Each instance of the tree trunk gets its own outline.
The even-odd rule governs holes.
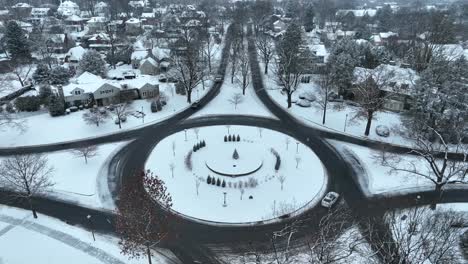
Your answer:
[[[365,132],[365,136],[369,136],[371,125],[373,117],[373,113],[375,112],[372,111],[368,111],[367,117],[368,115],[367,122]]]
[[[268,63],[269,65],[268,61],[265,61],[264,74],[267,75],[268,73]]]
[[[28,202],[31,210],[33,214],[33,216],[36,220],[38,218],[36,210],[33,205],[32,199],[29,197],[28,198]]]
[[[323,124],[325,124],[326,120],[327,103],[326,101],[324,104],[323,113],[322,125]]]
[[[188,90],[190,91],[187,91],[187,103],[191,104],[190,103],[192,102],[191,98],[192,92],[192,90]]]
[[[152,264],[151,255],[150,247],[148,246],[146,246],[147,251],[148,263],[148,264]]]
[[[438,203],[440,202],[442,194],[442,185],[438,183],[438,184],[435,185],[435,195],[436,195],[433,201],[431,202],[430,207],[431,210],[435,210]]]
[[[288,109],[291,108],[292,104],[292,94],[289,92],[287,92],[287,99]]]
[[[88,156],[84,155],[85,160],[85,164],[87,164],[87,157]]]
[[[121,129],[121,121],[120,117],[118,117],[119,121],[118,120],[119,129]]]

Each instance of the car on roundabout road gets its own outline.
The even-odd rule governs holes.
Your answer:
[[[339,198],[339,194],[335,192],[328,192],[322,200],[321,203],[322,206],[326,208],[330,208],[337,202]]]

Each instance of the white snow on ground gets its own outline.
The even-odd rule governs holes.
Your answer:
[[[411,193],[423,190],[431,190],[435,187],[431,181],[423,177],[401,171],[390,173],[391,169],[381,164],[375,157],[379,155],[379,152],[365,147],[333,140],[328,141],[336,147],[344,158],[353,165],[358,172],[359,182],[363,191],[369,196],[377,194],[384,194],[388,195],[400,193]],[[398,155],[408,162],[413,162],[418,169],[424,174],[432,170],[428,167],[428,163],[419,157],[411,155]],[[462,188],[463,184],[450,184],[444,188]],[[365,171],[359,172],[361,166]]]
[[[340,246],[336,245],[336,249],[339,253],[334,252],[329,256],[337,259],[343,256],[343,258],[332,262],[339,264],[354,264],[377,263],[377,259],[374,259],[374,255],[370,246],[367,242],[365,242],[358,228],[354,226],[347,230],[340,236],[336,239],[340,241]],[[317,258],[306,245],[298,248],[291,248],[288,254],[288,260],[285,259],[285,251],[279,250],[275,256],[275,252],[267,253],[260,253],[260,260],[259,264],[266,264],[277,263],[276,257],[279,259],[278,263],[289,264],[305,264],[316,263]],[[242,255],[227,254],[220,257],[226,263],[234,264],[257,263],[254,253],[255,248],[250,248]],[[346,256],[349,252],[352,247],[353,251],[349,256]],[[318,249],[322,247],[317,244]],[[311,247],[316,246],[311,243]],[[324,241],[326,244],[328,241]]]
[[[311,103],[311,107],[301,107],[293,103],[291,108],[287,109],[287,96],[282,94],[275,81],[273,71],[267,75],[263,75],[264,84],[267,91],[271,98],[288,112],[303,122],[307,125],[321,129],[330,130],[365,139],[369,139],[402,145],[410,145],[409,141],[400,135],[399,129],[403,128],[401,117],[398,113],[388,111],[384,111],[376,113],[371,128],[370,134],[367,138],[364,135],[367,120],[363,118],[354,118],[358,106],[349,105],[345,103],[333,102],[329,102],[326,117],[326,123],[322,126],[322,115],[323,111],[320,105],[317,101]],[[296,101],[301,93],[310,93],[315,95],[318,101],[320,99],[320,87],[311,79],[311,83],[305,84],[301,83],[295,93],[293,93],[293,102]],[[378,136],[375,132],[375,128],[379,125],[384,125],[388,127],[392,130],[390,136],[386,138]]]
[[[164,180],[173,199],[173,210],[190,217],[206,220],[227,223],[236,223],[266,220],[294,211],[303,207],[315,206],[323,195],[328,181],[325,170],[317,156],[308,148],[290,137],[272,130],[262,129],[261,137],[258,128],[242,126],[230,126],[229,133],[240,136],[241,142],[224,142],[224,135],[228,134],[227,126],[213,126],[211,127],[201,127],[199,131],[199,140],[197,140],[194,129],[187,130],[187,142],[183,131],[174,134],[161,141],[155,148],[146,163],[146,168],[152,170],[157,175]],[[250,175],[234,178],[218,175],[209,170],[205,163],[223,159],[231,165],[242,167],[243,163],[255,156],[263,161],[263,166],[256,172]],[[197,142],[202,140],[206,141],[206,146],[192,154],[193,171],[186,168],[185,158]],[[247,187],[241,201],[241,190],[233,186],[243,182],[247,182],[251,177],[259,182],[256,188]],[[207,184],[206,179],[208,175],[227,181],[225,188]],[[271,148],[275,149],[281,157],[281,165],[279,171],[275,172],[274,168],[276,159],[271,152]],[[239,160],[233,159],[233,151],[238,147]],[[223,207],[223,192],[226,192],[227,207]],[[282,174],[285,178],[283,191],[279,179]],[[175,164],[174,177],[171,176],[170,164]],[[300,156],[301,160],[297,169],[295,160],[296,155]],[[198,197],[196,190],[196,182],[198,178],[200,182]],[[175,142],[175,156],[172,150],[172,143]],[[286,150],[286,139],[290,140]],[[295,153],[298,146],[298,154]],[[248,198],[253,195],[253,199]]]
[[[139,111],[143,110],[146,115],[143,123],[141,118],[137,118],[133,116],[129,116],[126,122],[122,124],[122,130],[114,122],[114,118],[107,120],[107,122],[98,127],[94,125],[89,125],[84,122],[82,115],[88,110],[84,110],[58,117],[51,117],[48,112],[24,113],[27,128],[23,134],[12,128],[5,128],[4,131],[0,131],[0,147],[11,147],[46,144],[69,141],[93,137],[102,136],[111,133],[119,132],[153,124],[169,117],[189,107],[185,96],[173,94],[173,84],[160,84],[161,93],[164,91],[168,98],[168,104],[164,106],[162,111],[152,113],[150,109],[150,101],[144,100],[136,100],[132,102],[132,110]],[[202,90],[200,86],[200,93],[194,92],[194,99],[206,93],[208,89]],[[23,113],[17,115],[21,117]]]
[[[93,241],[91,232],[80,228],[68,225],[56,219],[41,215],[36,220],[32,217],[31,212],[0,205],[0,263],[10,264],[37,263],[60,264],[64,263],[73,264],[99,264],[103,263],[108,264],[132,264],[147,263],[145,256],[141,259],[128,259],[128,257],[121,254],[118,244],[118,239],[109,235],[95,234],[97,241]],[[174,256],[169,250],[158,249],[153,258],[154,263],[158,264],[173,263]]]
[[[237,109],[229,100],[233,97],[234,94],[238,93],[242,94],[242,89],[235,81],[232,85],[229,75],[227,73],[224,82],[218,95],[198,112],[190,117],[192,118],[210,115],[249,115],[273,118],[276,118],[267,109],[256,95],[251,85],[250,84],[246,90],[246,94],[242,97],[242,101],[237,105]]]
[[[93,208],[112,210],[116,209],[110,196],[105,194],[109,192],[107,185],[107,170],[108,162],[117,151],[129,142],[120,142],[101,145],[98,146],[98,155],[89,159],[86,165],[83,157],[77,157],[69,151],[61,151],[46,153],[48,161],[48,165],[53,167],[53,171],[51,177],[51,181],[55,183],[51,191],[46,194],[58,199],[82,205]],[[2,157],[0,160],[8,157]]]

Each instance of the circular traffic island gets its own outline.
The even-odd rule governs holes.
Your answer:
[[[325,193],[328,179],[324,167],[314,152],[309,148],[288,135],[272,130],[247,126],[210,126],[182,130],[160,141],[153,150],[146,162],[146,169],[150,169],[164,181],[173,201],[172,209],[184,217],[196,221],[202,221],[207,224],[257,224],[275,221],[298,214],[316,205]]]

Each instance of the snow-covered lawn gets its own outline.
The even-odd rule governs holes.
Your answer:
[[[229,126],[229,133],[240,137],[240,142],[224,142],[224,136],[228,134],[228,128],[224,126],[200,127],[198,140],[194,129],[187,130],[187,141],[185,141],[185,132],[181,131],[166,138],[157,145],[148,159],[145,167],[152,170],[164,180],[173,199],[173,209],[178,212],[187,216],[205,220],[227,223],[236,223],[266,220],[295,211],[303,207],[314,206],[323,195],[328,181],[326,173],[318,157],[310,149],[288,136],[278,132],[266,129],[260,131],[257,127],[235,126]],[[192,167],[191,171],[185,164],[186,156],[193,150],[193,146],[202,140],[206,142],[206,146],[191,154]],[[208,166],[215,167],[215,171],[226,174],[241,173],[247,171],[254,171],[250,175],[235,177],[223,176],[210,170]],[[206,184],[208,175],[226,183],[226,187]],[[276,158],[272,153],[271,148],[280,154],[281,163],[278,173],[274,169]],[[245,187],[248,180],[259,182],[257,187]],[[227,207],[223,207],[223,192],[226,192]],[[237,149],[239,158],[235,160],[233,153]],[[283,191],[279,180],[284,177]],[[296,157],[300,157],[298,168],[296,168]],[[172,177],[171,164],[174,164],[174,177]],[[197,195],[197,181],[199,181],[199,190]],[[173,151],[173,144],[175,144],[175,155]],[[241,189],[245,192],[241,198]],[[287,148],[286,140],[290,141]],[[242,183],[243,188],[238,187]],[[260,165],[260,169],[255,171]]]
[[[101,209],[114,210],[115,206],[109,194],[107,183],[109,161],[117,151],[129,142],[114,143],[101,145],[98,146],[98,155],[89,159],[86,165],[83,157],[76,157],[71,151],[61,151],[46,153],[48,161],[48,165],[53,167],[53,171],[51,175],[51,180],[54,184],[52,191],[46,194],[59,199],[93,208]],[[3,159],[8,157],[1,157]]]
[[[274,73],[270,71],[269,75],[263,75],[265,88],[272,99],[291,114],[304,122],[305,124],[322,129],[327,129],[352,136],[402,145],[410,145],[410,141],[401,135],[400,129],[404,128],[400,114],[388,111],[378,112],[372,122],[371,130],[369,136],[365,138],[364,133],[367,121],[365,118],[354,118],[359,107],[337,102],[330,102],[327,108],[326,121],[325,125],[322,125],[323,111],[318,101],[312,102],[310,107],[302,107],[293,103],[291,108],[287,109],[287,95],[282,93],[274,79]],[[319,101],[321,97],[319,86],[311,79],[311,83],[301,83],[293,95],[293,102],[298,100],[299,95],[306,93],[314,94]],[[381,137],[376,134],[375,129],[378,125],[384,125],[391,129],[390,137]]]
[[[59,142],[63,142],[93,137],[102,136],[108,134],[137,128],[142,126],[149,125],[167,118],[176,113],[188,107],[185,96],[175,94],[173,84],[160,84],[160,91],[165,93],[168,99],[168,103],[160,112],[152,113],[150,107],[150,101],[144,100],[134,100],[131,105],[133,110],[138,111],[143,110],[146,115],[144,119],[144,124],[142,119],[130,115],[125,123],[122,123],[122,130],[114,122],[114,117],[98,127],[95,125],[89,125],[85,123],[82,117],[86,110],[75,112],[68,115],[57,117],[51,117],[48,112],[43,111],[34,113],[21,113],[17,116],[24,116],[27,128],[23,133],[11,128],[5,128],[0,133],[0,147],[11,147],[33,145],[47,144]],[[194,99],[202,96],[208,91],[208,87],[204,90],[199,86],[200,92],[194,92]]]
[[[37,263],[60,264],[64,263],[73,264],[99,264],[103,263],[108,264],[122,264],[126,263],[130,264],[147,263],[147,258],[137,259],[130,259],[120,253],[120,249],[118,245],[118,238],[108,235],[96,234],[96,241],[93,241],[91,232],[80,228],[68,225],[56,219],[41,215],[40,214],[38,219],[33,219],[30,212],[0,205],[0,263],[11,264]],[[153,258],[154,263],[173,263],[174,255],[168,250],[158,249]]]
[[[199,111],[190,118],[211,115],[249,115],[273,118],[275,118],[262,103],[255,94],[252,85],[248,86],[245,93],[242,97],[241,102],[236,106],[230,102],[235,94],[239,93],[242,94],[242,89],[235,80],[233,85],[231,82],[230,74],[226,73],[224,81],[219,94],[211,101]]]
[[[391,168],[384,166],[375,158],[380,155],[378,151],[348,143],[344,143],[339,141],[330,140],[331,143],[339,150],[340,154],[358,170],[361,167],[366,171],[358,174],[359,180],[359,184],[368,197],[377,194],[382,194],[411,193],[423,190],[431,190],[435,187],[431,181],[423,177],[400,171],[391,173]],[[428,174],[431,170],[428,163],[419,157],[411,155],[399,155],[406,163],[412,162],[418,168],[419,172]],[[444,188],[452,188],[463,187],[463,184],[450,184]]]

